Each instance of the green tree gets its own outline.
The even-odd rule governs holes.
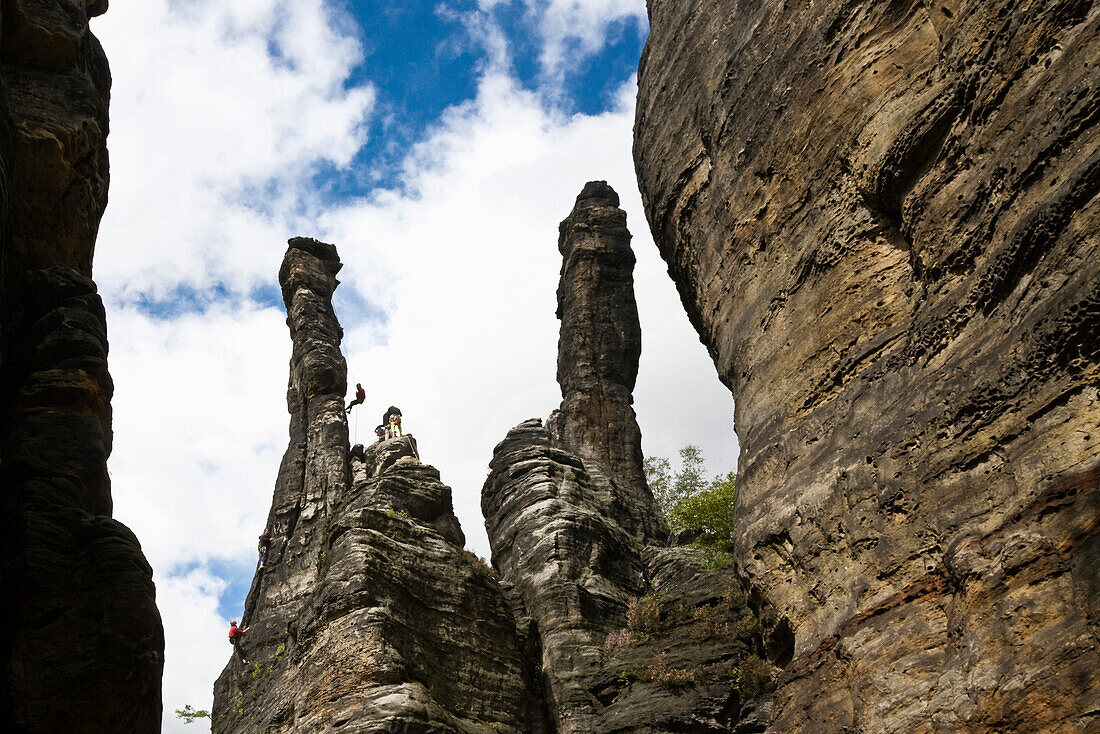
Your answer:
[[[644,460],[643,467],[647,481],[662,514],[668,519],[674,507],[686,498],[706,489],[707,485],[705,477],[705,461],[701,450],[696,446],[688,444],[679,451],[681,462],[680,470],[673,474],[669,459],[661,457],[649,457]]]
[[[701,533],[698,543],[719,548],[727,548],[734,540],[734,522],[733,513],[736,494],[735,477],[734,472],[729,472],[724,476],[716,477],[707,488],[686,497],[678,502],[668,515],[669,525],[676,530],[693,530]]]
[[[667,458],[659,457],[646,457],[643,462],[643,469],[648,485],[663,516],[667,517],[675,503],[672,494],[673,481],[670,462]]]

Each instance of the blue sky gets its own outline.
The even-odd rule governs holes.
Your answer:
[[[276,277],[288,236],[309,235],[337,245],[344,264],[335,300],[352,381],[363,381],[368,397],[349,422],[353,440],[365,441],[385,406],[399,405],[424,457],[453,489],[455,510],[473,552],[489,556],[478,500],[493,447],[511,427],[557,406],[555,292],[560,261],[556,227],[587,180],[607,179],[621,195],[638,258],[635,276],[644,347],[635,398],[645,454],[672,457],[686,443],[700,444],[715,475],[736,465],[731,400],[686,317],[646,228],[631,158],[634,76],[646,31],[645,0],[457,0],[403,5],[372,0],[112,0],[110,11],[92,23],[112,66],[111,194],[97,243],[95,276],[107,306],[114,382],[114,449],[110,462],[116,517],[134,529],[152,566],[166,635],[165,732],[195,731],[171,716],[182,705],[209,706],[213,682],[229,657],[224,625],[240,613],[255,565],[255,542],[266,518],[279,461],[287,443],[286,381],[290,346]]]

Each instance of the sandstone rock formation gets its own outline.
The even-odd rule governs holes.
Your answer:
[[[982,2],[936,1],[779,3],[649,0],[651,32],[640,70],[635,159],[647,217],[688,312],[734,397],[740,444],[737,559],[751,586],[795,624],[797,653],[779,686],[772,731],[1100,731],[1100,652],[1098,640],[1100,533],[1100,258],[1100,131],[1096,89],[1100,67],[1100,8],[1090,1]]]
[[[0,637],[2,661],[0,730],[26,732],[157,732],[161,727],[160,677],[163,664],[163,636],[149,567],[132,532],[114,520],[106,462],[111,449],[111,379],[108,373],[105,314],[90,273],[96,235],[107,197],[107,110],[110,76],[103,50],[88,28],[88,18],[106,11],[107,1],[48,3],[32,0],[2,0],[0,52],[0,480],[3,489],[1,584],[5,622]]]
[[[338,729],[343,732],[518,732],[532,729],[525,718],[537,711],[522,668],[513,619],[490,569],[462,547],[464,539],[453,512],[450,491],[434,468],[421,464],[411,435],[349,450],[344,400],[347,369],[339,349],[342,333],[330,303],[340,265],[335,247],[300,237],[291,241],[280,275],[293,344],[287,403],[291,414],[290,443],[279,473],[268,523],[275,538],[264,570],[256,574],[241,623],[249,627],[242,646],[247,662],[234,654],[215,686],[214,732],[305,732]]]
[[[530,661],[543,681],[544,706],[553,732],[731,731],[741,722],[752,732],[759,690],[738,689],[733,678],[739,664],[756,654],[760,667],[767,643],[786,634],[775,617],[761,624],[732,573],[707,573],[700,550],[661,548],[666,533],[642,472],[639,430],[630,404],[640,351],[640,333],[632,279],[634,258],[617,196],[604,181],[586,184],[571,215],[562,223],[559,248],[563,256],[558,312],[562,320],[557,371],[564,401],[545,427],[538,418],[519,424],[496,449],[481,498],[495,566],[514,610]],[[651,610],[643,629],[627,619],[632,604]],[[740,620],[750,632],[739,639],[733,631]],[[782,660],[788,646],[780,644],[770,657]]]

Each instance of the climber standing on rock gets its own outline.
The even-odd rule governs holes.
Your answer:
[[[237,620],[231,620],[228,636],[231,644],[243,663],[247,665],[247,661],[240,646],[241,639],[248,628],[246,627],[242,628],[237,626]]]
[[[401,411],[394,406],[390,406],[385,413],[383,417],[383,423],[386,427],[386,436],[391,439],[403,435],[401,427]]]
[[[379,442],[386,439],[386,429],[384,425],[380,425],[375,428],[375,433]]]
[[[270,528],[266,528],[259,537],[258,548],[259,557],[258,570],[265,568],[266,559],[272,540]]]
[[[361,384],[357,382],[356,387],[356,396],[354,400],[349,403],[346,409],[346,413],[350,413],[354,406],[361,404],[365,401],[365,391]]]

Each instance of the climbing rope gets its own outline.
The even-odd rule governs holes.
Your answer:
[[[340,352],[345,361],[345,365],[353,383],[360,384],[350,366],[350,361],[345,352],[341,341],[338,347]],[[352,424],[352,445],[357,444],[358,420],[358,415],[360,411],[353,411],[354,417]]]

